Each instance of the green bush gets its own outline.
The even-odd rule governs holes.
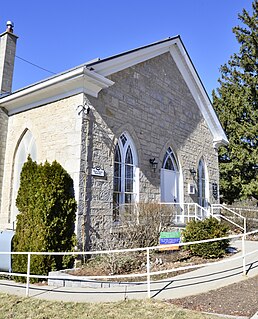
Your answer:
[[[190,242],[203,240],[215,238],[227,237],[229,232],[229,228],[224,224],[223,224],[215,218],[210,217],[205,219],[202,221],[197,221],[193,220],[188,223],[183,233],[183,242]],[[188,246],[187,247],[193,255],[199,256],[207,258],[215,258],[222,257],[225,253],[226,248],[229,246],[229,239],[222,240],[213,242],[202,243]]]
[[[17,218],[16,232],[13,241],[13,251],[22,252],[54,252],[71,251],[75,244],[75,239],[74,228],[77,204],[74,197],[73,180],[60,164],[55,161],[51,164],[47,162],[44,164],[38,164],[29,157],[27,161],[23,166],[20,178],[20,186],[16,201],[16,205],[19,211]],[[73,259],[61,256],[31,255],[31,274],[47,275],[49,271],[61,269],[70,266]],[[12,262],[12,268],[14,272],[26,273],[27,269],[27,255],[13,255]]]

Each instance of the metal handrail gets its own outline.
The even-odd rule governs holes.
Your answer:
[[[150,263],[150,251],[153,250],[160,249],[164,246],[154,246],[150,247],[127,249],[120,249],[101,251],[74,252],[0,252],[0,255],[17,255],[19,254],[28,255],[27,270],[27,274],[4,272],[0,272],[1,275],[5,275],[23,276],[27,278],[26,287],[26,296],[30,296],[29,295],[30,278],[41,278],[56,279],[56,276],[32,275],[30,273],[30,265],[31,255],[83,255],[104,254],[108,254],[125,252],[146,251],[146,272],[141,274],[135,274],[100,276],[84,276],[88,279],[95,279],[99,278],[103,279],[118,278],[141,277],[146,277],[147,291],[147,295],[149,299],[151,296],[151,276],[165,273],[170,273],[175,271],[182,270],[197,268],[204,266],[205,265],[192,265],[184,267],[151,272]],[[179,246],[177,247],[218,241],[228,239],[230,240],[238,238],[242,238],[242,254],[240,257],[236,257],[233,259],[238,259],[242,258],[243,275],[246,275],[246,256],[247,256],[255,252],[245,253],[245,239],[247,235],[252,235],[258,233],[258,230],[256,230],[248,233],[219,238],[215,238],[206,240],[202,240],[191,242],[174,244],[170,246]],[[228,260],[224,260],[216,262],[217,264],[222,263],[228,262]],[[205,266],[208,266],[215,263],[213,262],[211,263],[206,263]],[[63,278],[60,275],[59,279]],[[68,279],[66,277],[62,279]]]
[[[184,223],[186,218],[188,222],[192,219],[198,220],[202,220],[207,217],[212,216],[210,217],[221,218],[239,228],[246,233],[246,218],[240,214],[229,208],[221,204],[212,204],[208,207],[203,207],[197,203],[189,203],[167,202],[161,202],[159,203],[152,203],[158,205],[161,207],[162,205],[167,206],[172,206],[176,207],[175,213],[176,221],[180,220]],[[224,210],[237,217],[243,219],[243,226],[240,225],[233,221],[228,217],[220,213],[215,215],[214,211],[215,209]],[[133,203],[131,204],[125,204],[120,206],[126,209],[126,207],[130,207],[136,214],[136,218],[139,223],[139,213],[140,203]],[[145,202],[141,204],[146,204]],[[121,216],[123,213],[121,211]]]
[[[231,209],[226,206],[225,206],[221,204],[212,204],[211,206],[212,216],[217,216],[224,219],[238,227],[244,231],[245,234],[246,232],[246,217],[245,217]],[[221,214],[214,214],[214,209],[225,210],[228,212],[229,212],[235,216],[243,220],[243,226],[240,225],[236,223],[227,217]]]

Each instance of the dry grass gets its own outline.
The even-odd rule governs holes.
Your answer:
[[[213,316],[191,311],[179,309],[168,303],[159,301],[149,301],[144,300],[140,301],[127,301],[112,303],[99,303],[95,304],[91,303],[74,303],[54,302],[30,298],[24,298],[4,294],[0,294],[0,319],[72,319],[85,319],[83,318],[92,319],[123,319],[135,319],[139,318],[144,319],[150,318],[161,319],[204,319],[219,318]]]

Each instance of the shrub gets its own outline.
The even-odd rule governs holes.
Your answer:
[[[174,226],[175,212],[167,207],[163,207],[159,204],[153,203],[136,203],[138,204],[126,205],[120,209],[119,216],[119,221],[116,226],[112,226],[108,235],[107,232],[106,225],[103,223],[103,229],[98,229],[98,238],[100,238],[95,248],[98,250],[104,250],[124,248],[133,248],[146,247],[158,245],[160,232],[165,230]]]
[[[134,207],[134,211],[126,211],[121,214],[121,229],[119,230],[120,238],[123,242],[123,247],[130,248],[147,247],[154,246],[159,244],[159,238],[160,232],[165,230],[174,226],[175,212],[165,208],[158,204],[154,203],[139,203]]]
[[[202,240],[215,238],[219,238],[228,236],[229,228],[223,224],[215,218],[210,217],[205,219],[202,221],[197,221],[193,220],[188,223],[183,233],[183,242],[189,242]],[[223,256],[227,247],[229,246],[229,239],[222,240],[213,242],[203,243],[187,246],[193,255],[195,255],[207,258],[217,258]]]
[[[20,186],[16,201],[16,205],[19,211],[17,218],[16,232],[13,241],[13,251],[22,252],[36,252],[71,251],[75,244],[74,224],[75,222],[76,202],[74,196],[73,185],[73,181],[67,172],[55,160],[51,165],[47,162],[44,164],[38,164],[29,157],[27,161],[23,166],[20,179]],[[31,274],[47,275],[49,271],[60,269],[69,266],[73,259],[61,256],[31,255]],[[14,272],[26,273],[27,265],[27,255],[13,255],[12,264],[12,268]]]
[[[97,233],[102,240],[98,241],[95,247],[96,250],[109,250],[135,248],[155,246],[159,244],[160,231],[169,230],[174,226],[175,213],[174,206],[162,205],[154,203],[137,203],[139,204],[127,205],[120,212],[118,225],[108,232],[105,227]],[[137,268],[140,268],[141,265],[146,262],[146,257],[140,252],[121,253],[104,254],[101,259],[106,261],[105,262],[106,269],[108,269],[110,273],[115,274],[125,273]]]

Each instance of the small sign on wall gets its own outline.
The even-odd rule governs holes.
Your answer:
[[[92,168],[92,176],[104,177],[105,176],[105,172],[103,168],[102,170],[99,166],[94,167],[96,168]]]

